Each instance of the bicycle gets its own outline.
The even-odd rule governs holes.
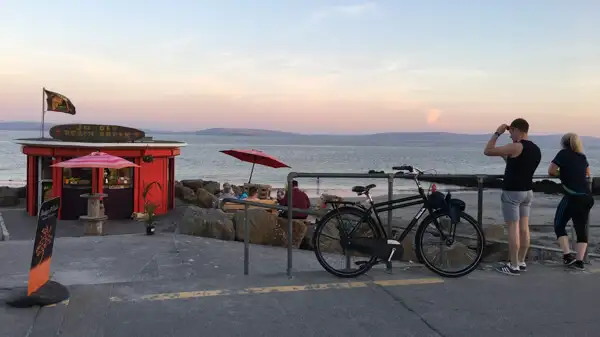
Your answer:
[[[334,208],[318,220],[314,232],[312,242],[317,260],[325,270],[336,276],[345,278],[356,277],[367,272],[375,265],[379,263],[389,263],[393,260],[398,260],[402,257],[404,250],[402,242],[412,230],[427,210],[428,214],[418,225],[415,235],[415,251],[417,259],[435,273],[444,277],[460,277],[468,274],[477,268],[482,258],[485,241],[484,233],[474,218],[465,212],[466,206],[462,200],[452,198],[449,192],[444,196],[441,192],[436,191],[426,194],[418,178],[424,172],[412,166],[405,165],[393,168],[396,174],[411,175],[417,186],[418,194],[393,200],[375,203],[369,192],[377,185],[373,184],[365,186],[355,186],[351,189],[359,196],[365,195],[369,201],[370,207],[366,207],[359,202],[345,201],[328,201]],[[434,265],[432,261],[427,258],[423,240],[426,233],[430,233],[441,241],[440,251],[446,248],[453,249],[459,245],[455,238],[465,238],[477,240],[475,245],[462,245],[463,252],[475,252],[475,259],[465,267],[456,271],[445,270]],[[416,205],[423,205],[405,229],[401,233],[393,232],[389,240],[378,213],[409,207]],[[339,233],[340,247],[346,257],[346,270],[338,270],[326,263],[324,254],[330,254],[320,248],[320,244],[327,238],[336,240],[331,236],[324,233],[328,223],[338,220],[336,228]],[[351,248],[368,260],[354,263],[360,268],[355,271],[348,271],[351,265],[349,259],[348,252]],[[457,235],[457,228],[460,220],[465,220],[475,231],[475,236]],[[353,237],[362,232],[357,229],[360,224],[366,224],[374,234],[374,238]],[[359,218],[358,223],[347,230],[342,224],[341,218],[345,215]],[[450,217],[449,223],[437,220],[443,217]]]

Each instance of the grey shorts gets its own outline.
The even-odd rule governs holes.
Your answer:
[[[530,215],[531,204],[533,199],[533,194],[532,189],[528,191],[502,191],[501,197],[502,207],[502,211],[505,222],[517,222],[522,217],[529,217]]]

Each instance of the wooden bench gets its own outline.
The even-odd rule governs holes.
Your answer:
[[[224,204],[223,203],[222,209],[224,212],[231,213],[240,211],[244,211],[246,205],[242,204],[238,204],[229,202]],[[260,199],[258,200],[249,200],[249,201],[270,205],[277,205],[277,201],[274,199]],[[261,208],[268,212],[273,214],[277,214],[278,210],[274,209],[263,208],[258,206],[249,205],[248,207],[249,209],[254,208]]]

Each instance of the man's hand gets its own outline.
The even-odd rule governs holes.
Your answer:
[[[496,133],[499,133],[497,134],[501,135],[507,130],[508,126],[507,124],[503,124],[501,125],[497,128]]]

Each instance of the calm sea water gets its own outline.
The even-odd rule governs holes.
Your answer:
[[[410,164],[423,169],[435,169],[437,173],[473,174],[477,173],[502,174],[504,167],[503,159],[486,157],[481,153],[488,136],[446,135],[408,135],[392,139],[372,137],[330,137],[324,136],[276,137],[207,136],[172,134],[153,134],[155,139],[178,140],[187,142],[176,162],[176,179],[204,179],[237,184],[247,182],[252,165],[218,152],[222,150],[234,148],[257,149],[277,157],[288,164],[293,169],[274,169],[256,165],[252,182],[269,184],[275,187],[283,187],[289,171],[306,172],[365,173],[372,169],[390,171],[393,165]],[[0,185],[23,185],[26,174],[26,158],[21,152],[20,146],[14,143],[15,138],[37,137],[39,133],[35,131],[0,131]],[[312,179],[300,179],[300,185],[311,197],[326,193],[349,195],[350,186],[372,182],[378,185],[377,192],[383,194],[387,191],[386,180]],[[545,174],[548,165],[558,149],[559,136],[532,136],[542,149],[543,157],[537,174]],[[600,173],[600,139],[585,139],[586,152],[594,173]],[[409,181],[397,180],[395,186],[398,191],[414,188],[414,184]],[[498,143],[506,143],[506,138]]]

